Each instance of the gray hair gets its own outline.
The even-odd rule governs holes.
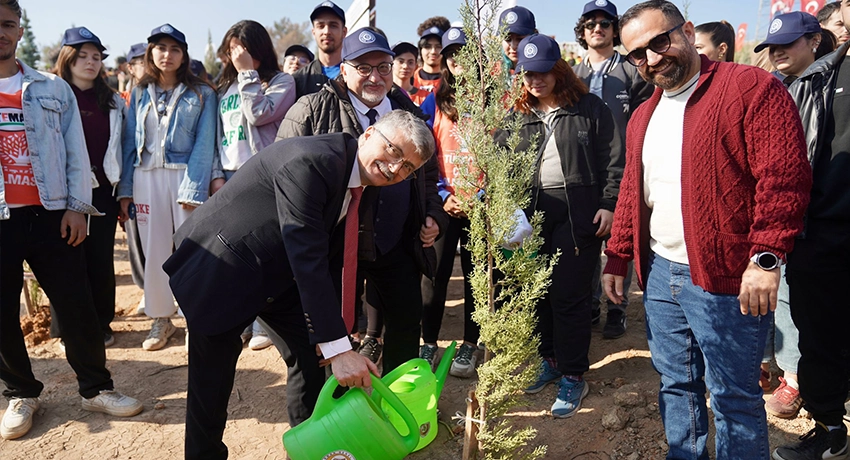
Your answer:
[[[404,110],[397,109],[390,112],[380,118],[373,126],[383,133],[393,132],[397,135],[405,136],[415,145],[417,154],[424,163],[428,161],[435,152],[435,139],[430,129],[424,121],[413,114]]]

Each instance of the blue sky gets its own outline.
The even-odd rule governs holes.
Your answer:
[[[223,35],[232,24],[243,19],[253,19],[267,26],[283,17],[288,17],[294,21],[307,21],[312,10],[321,0],[281,0],[267,1],[242,0],[19,0],[31,21],[38,45],[53,43],[60,39],[64,30],[72,26],[86,26],[99,36],[113,56],[123,55],[133,43],[144,41],[152,29],[167,22],[186,34],[189,45],[189,52],[192,57],[202,59],[205,50],[208,29],[212,34],[213,42],[217,48]],[[459,19],[458,10],[461,0],[427,0],[420,2],[405,0],[375,0],[377,25],[386,32],[391,43],[404,40],[415,42],[417,25],[425,18],[435,15],[443,15],[453,21]],[[574,41],[574,35],[572,30],[585,2],[581,0],[517,0],[518,4],[527,7],[535,13],[539,31],[555,36],[559,41]],[[749,23],[748,40],[754,40],[758,13],[759,0],[690,0],[689,17],[695,24],[724,19],[736,26],[742,22]],[[621,14],[637,0],[614,0]],[[352,0],[339,0],[337,4],[345,10],[352,4]],[[767,17],[761,19],[762,35],[766,35]],[[681,9],[684,0],[674,0]]]

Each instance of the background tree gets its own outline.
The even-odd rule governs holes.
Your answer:
[[[474,266],[470,279],[476,304],[473,318],[481,327],[480,339],[486,344],[484,363],[478,368],[478,382],[471,400],[478,402],[478,408],[473,404],[468,412],[464,459],[482,456],[486,459],[536,459],[545,455],[546,446],[527,447],[537,434],[533,427],[515,428],[506,414],[524,395],[522,390],[534,382],[540,369],[540,359],[537,353],[539,338],[534,332],[536,323],[535,306],[549,286],[552,268],[557,259],[537,254],[543,240],[539,237],[543,216],[536,212],[531,219],[533,233],[509,253],[503,252],[503,245],[516,230],[515,212],[530,205],[530,190],[537,150],[535,141],[526,151],[518,151],[520,118],[508,116],[520,93],[520,84],[510,84],[509,69],[501,63],[501,39],[506,33],[496,29],[500,0],[464,0],[460,10],[468,43],[456,57],[465,71],[457,77],[455,101],[460,118],[457,129],[460,144],[468,149],[473,159],[471,163],[458,163],[462,185],[458,196],[475,197],[479,185],[485,192],[482,198],[466,201],[464,209],[470,220],[470,248]],[[492,135],[497,129],[513,132],[505,147],[496,146]]]
[[[49,71],[54,68],[61,48],[61,38],[54,43],[42,46],[41,53],[40,66],[42,70]]]
[[[30,23],[26,10],[23,10],[22,19],[23,37],[20,45],[17,49],[17,57],[26,64],[32,68],[36,68],[40,55]]]
[[[292,21],[287,17],[282,17],[279,21],[275,21],[273,25],[267,28],[278,56],[278,61],[283,62],[284,54],[286,50],[289,46],[297,44],[308,46],[313,40],[311,33],[312,24],[308,21],[297,23]]]
[[[216,48],[213,44],[212,39],[211,32],[208,28],[208,40],[206,48],[205,55],[203,63],[206,71],[215,78],[219,74],[221,67],[221,63],[217,59],[216,52]]]

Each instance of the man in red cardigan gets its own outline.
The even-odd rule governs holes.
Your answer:
[[[669,447],[668,458],[707,458],[708,423],[705,394],[708,388],[715,417],[717,458],[768,459],[770,454],[762,393],[758,384],[761,358],[776,302],[781,266],[801,229],[811,181],[802,126],[792,99],[779,81],[757,68],[726,63],[717,63],[700,56],[694,47],[694,28],[670,1],[652,0],[631,7],[620,19],[620,37],[628,52],[627,60],[637,67],[642,77],[657,86],[654,95],[632,115],[627,132],[627,159],[602,283],[609,298],[623,300],[623,279],[628,261],[634,258],[637,277],[644,291],[648,339],[654,367],[661,376],[659,403]]]

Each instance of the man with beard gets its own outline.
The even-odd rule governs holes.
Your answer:
[[[318,46],[318,53],[315,59],[308,65],[303,67],[293,74],[296,84],[296,98],[319,91],[324,84],[329,80],[335,79],[340,73],[342,58],[342,42],[347,33],[347,29],[345,25],[345,14],[343,10],[331,1],[324,1],[315,7],[310,17],[312,24],[312,34]]]
[[[650,97],[654,88],[640,77],[635,67],[626,63],[625,57],[616,51],[615,46],[621,45],[618,33],[618,16],[616,6],[607,0],[595,0],[585,4],[583,13],[574,29],[578,43],[588,51],[584,60],[572,67],[576,74],[587,84],[591,93],[601,98],[611,110],[614,117],[614,121],[620,133],[624,138],[629,117],[638,105]],[[607,316],[602,336],[607,339],[615,339],[623,336],[626,331],[626,310],[628,299],[618,305],[609,299],[607,303]],[[593,289],[592,324],[598,324],[601,314],[600,258],[592,282]],[[630,265],[625,282],[626,289],[631,283],[632,269]]]
[[[418,357],[422,300],[420,288],[421,273],[431,278],[436,267],[436,253],[432,245],[442,229],[448,226],[448,215],[443,211],[442,200],[437,191],[438,168],[434,157],[410,180],[378,190],[377,197],[364,195],[362,206],[370,206],[370,215],[363,214],[360,233],[360,276],[367,280],[366,296],[368,303],[383,311],[386,330],[383,352],[383,368],[385,373],[408,360]],[[385,37],[372,28],[364,27],[346,37],[343,44],[343,64],[340,79],[328,81],[319,92],[300,98],[287,114],[278,131],[277,140],[299,136],[343,132],[358,136],[391,110],[400,109],[410,112],[423,119],[428,118],[392,83],[393,54]]]
[[[623,281],[628,261],[635,259],[635,270],[644,293],[648,339],[653,365],[660,375],[659,406],[669,446],[668,458],[709,458],[706,448],[709,426],[705,395],[708,389],[715,420],[717,458],[764,459],[770,458],[765,410],[759,383],[761,358],[777,295],[781,267],[799,232],[812,180],[800,118],[788,93],[777,79],[756,68],[701,58],[694,46],[694,28],[669,1],[653,0],[633,6],[620,19],[620,36],[630,61],[647,81],[657,86],[653,96],[632,115],[627,131],[627,163],[617,205],[602,284],[613,301],[623,301]]]

